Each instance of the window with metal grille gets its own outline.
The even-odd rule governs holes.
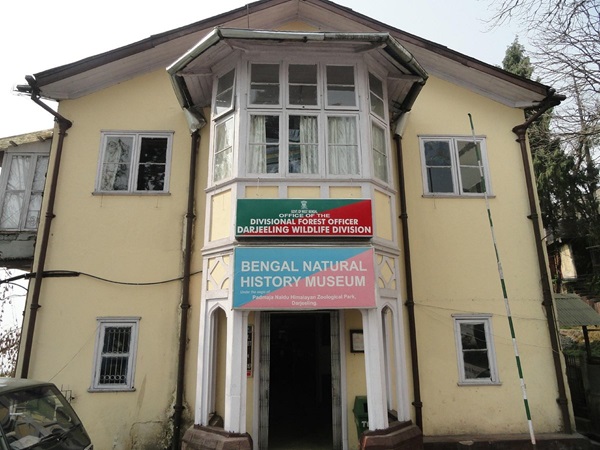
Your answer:
[[[94,370],[92,390],[130,390],[134,389],[135,354],[137,345],[137,335],[139,318],[98,318],[98,332],[96,346]]]

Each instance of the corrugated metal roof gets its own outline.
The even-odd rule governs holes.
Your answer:
[[[560,327],[587,326],[600,326],[600,315],[590,306],[583,301],[579,295],[575,294],[554,294],[556,308],[557,312],[558,320]]]

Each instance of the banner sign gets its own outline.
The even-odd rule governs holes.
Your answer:
[[[239,247],[234,250],[234,278],[233,307],[240,309],[330,309],[353,308],[376,308],[375,293],[374,250],[370,247],[320,247],[316,248],[276,247]]]
[[[289,237],[371,237],[373,233],[371,205],[371,199],[307,199],[303,200],[293,199],[238,199],[237,204],[236,227],[236,237],[272,237],[276,236]]]

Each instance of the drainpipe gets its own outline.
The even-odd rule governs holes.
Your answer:
[[[33,101],[54,116],[54,120],[58,125],[59,130],[54,165],[47,191],[44,193],[48,198],[44,224],[39,244],[40,251],[35,272],[36,276],[34,282],[30,305],[30,312],[25,340],[25,345],[23,353],[23,360],[20,377],[24,378],[28,377],[37,312],[40,307],[39,301],[48,245],[52,220],[55,216],[54,211],[55,198],[64,141],[66,135],[66,131],[72,126],[72,122],[68,120],[59,114],[40,100],[40,91],[36,81],[33,76],[25,76],[26,80],[30,86],[21,85],[16,88],[21,92],[29,93]]]
[[[188,312],[190,308],[191,259],[193,247],[193,229],[195,218],[194,208],[195,204],[196,172],[197,156],[200,140],[200,129],[205,123],[204,119],[188,110],[184,110],[190,125],[191,132],[191,141],[188,195],[185,230],[183,281],[180,320],[180,329],[177,370],[176,389],[173,420],[172,450],[178,450],[180,446],[181,428],[183,409],[183,393],[185,377],[185,362],[187,338]]]
[[[553,298],[550,278],[548,272],[541,231],[540,218],[538,211],[538,207],[535,197],[536,188],[532,176],[532,171],[527,147],[526,132],[530,125],[549,109],[560,104],[566,97],[561,95],[557,95],[554,90],[550,90],[547,97],[539,104],[539,109],[526,120],[523,124],[515,126],[512,130],[517,136],[517,141],[520,145],[525,175],[530,211],[529,219],[531,220],[537,253],[538,266],[540,273],[543,298],[542,304],[545,309],[547,324],[550,336],[553,359],[559,394],[557,401],[561,410],[563,426],[565,432],[571,435],[572,431],[565,385],[565,380],[562,368],[557,328],[553,305]]]
[[[416,334],[416,325],[414,309],[415,303],[414,303],[411,260],[407,211],[406,200],[402,142],[402,134],[408,113],[404,113],[398,123],[394,136],[397,153],[397,168],[399,180],[400,202],[400,217],[402,225],[402,236],[404,252],[404,261],[406,285],[406,300],[405,304],[408,312],[409,336],[411,352],[411,358],[413,385],[413,394],[414,400],[412,403],[415,408],[415,423],[423,431],[422,416],[422,403],[420,393],[420,381],[418,363],[418,354]]]

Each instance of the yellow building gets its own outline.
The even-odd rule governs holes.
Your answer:
[[[574,433],[561,361],[525,132],[525,109],[538,114],[562,101],[551,88],[513,75],[325,0],[264,0],[88,59],[33,75],[21,89],[38,102],[51,97],[59,102],[34,260],[18,371],[22,376],[52,381],[73,393],[73,403],[98,449],[221,448],[220,444],[259,449],[454,448],[471,443],[484,449],[491,441],[512,441],[514,449],[560,443],[567,448],[585,448],[587,441]]]

